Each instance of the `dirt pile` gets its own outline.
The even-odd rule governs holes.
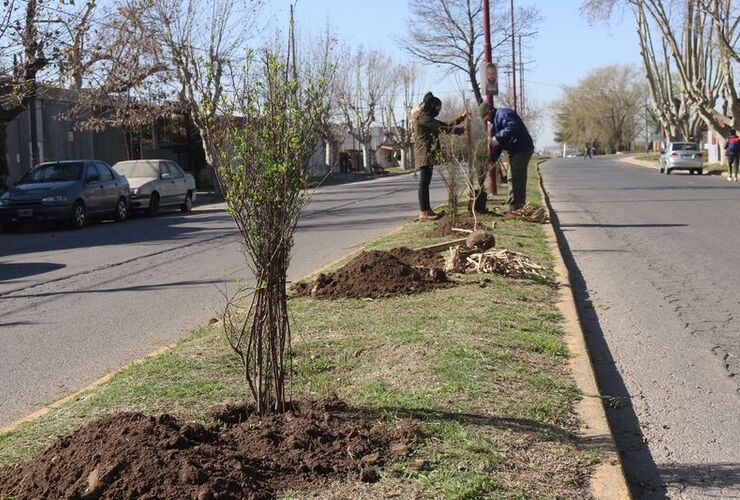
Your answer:
[[[460,229],[473,230],[475,226],[473,220],[467,217],[459,217],[456,223],[448,216],[443,216],[437,223],[434,229],[423,233],[423,236],[429,238],[436,238],[448,236],[453,236],[464,237],[465,233],[453,231],[453,228]]]
[[[421,249],[415,250],[404,247],[400,247],[389,250],[389,252],[395,257],[407,265],[413,267],[439,268],[443,268],[444,264],[444,258],[438,251],[429,249]]]
[[[332,479],[374,481],[379,478],[377,467],[408,454],[418,436],[418,427],[409,421],[401,421],[392,427],[380,427],[336,401],[299,403],[292,412],[260,418],[241,410],[244,419],[224,419],[224,427],[185,423],[167,415],[157,416],[129,413],[106,417],[60,439],[44,452],[25,464],[0,469],[0,497],[43,498],[110,499],[116,498],[251,499],[274,498],[279,491],[313,489]]]
[[[294,295],[299,296],[310,296],[323,299],[356,298],[383,298],[406,294],[422,293],[437,288],[448,287],[450,283],[441,267],[429,268],[421,268],[413,267],[389,252],[383,251],[366,251],[335,272],[328,274],[320,274],[314,282],[297,284],[294,288]],[[427,258],[422,255],[413,257],[423,262]]]

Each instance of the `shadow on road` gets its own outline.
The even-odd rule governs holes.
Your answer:
[[[601,395],[605,398],[605,408],[608,420],[621,456],[623,467],[632,495],[636,498],[647,498],[654,499],[667,498],[659,470],[642,434],[639,420],[631,403],[631,398],[606,341],[597,314],[590,297],[586,280],[578,268],[563,229],[565,227],[607,227],[600,225],[561,225],[557,213],[553,208],[547,196],[546,202],[550,209],[552,223],[569,275],[587,345]]]
[[[36,275],[42,274],[61,269],[67,266],[63,264],[44,262],[18,263],[6,263],[0,262],[0,282],[5,282]]]

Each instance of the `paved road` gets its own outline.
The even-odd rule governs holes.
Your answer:
[[[228,284],[233,291],[236,278],[248,279],[234,224],[221,205],[201,205],[190,214],[166,213],[155,219],[137,218],[123,224],[99,223],[77,231],[37,231],[0,237],[0,427],[48,403],[82,388],[98,378],[182,336],[186,332],[205,323],[218,312],[224,301],[221,290]],[[348,253],[362,243],[416,215],[415,180],[410,175],[322,188],[315,192],[298,228],[290,278],[297,278]],[[440,180],[435,178],[432,191],[433,202],[445,200]]]
[[[740,186],[715,177],[674,174],[669,176],[607,158],[592,161],[555,159],[542,166],[543,178],[572,258],[570,264],[577,266],[575,278],[581,313],[589,330],[589,341],[602,392],[617,397],[608,413],[623,457],[628,478],[636,498],[740,498],[740,234]]]

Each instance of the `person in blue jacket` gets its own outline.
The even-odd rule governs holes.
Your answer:
[[[534,151],[534,144],[527,128],[520,117],[514,110],[507,108],[491,108],[486,102],[480,105],[480,113],[483,120],[488,123],[490,135],[490,161],[493,163],[497,162],[503,151],[508,151],[510,170],[508,177],[509,197],[507,202],[509,211],[522,208],[526,203],[526,192],[528,164]]]

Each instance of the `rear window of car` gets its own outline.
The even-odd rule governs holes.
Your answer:
[[[18,184],[33,183],[60,182],[79,180],[81,176],[83,166],[83,162],[71,162],[67,163],[61,163],[43,164],[39,165],[25,174]]]
[[[675,151],[698,151],[698,145],[694,143],[674,143],[672,149]]]
[[[157,162],[127,162],[125,163],[119,163],[114,166],[114,170],[120,174],[128,178],[150,178],[157,178],[159,174],[158,166]]]

